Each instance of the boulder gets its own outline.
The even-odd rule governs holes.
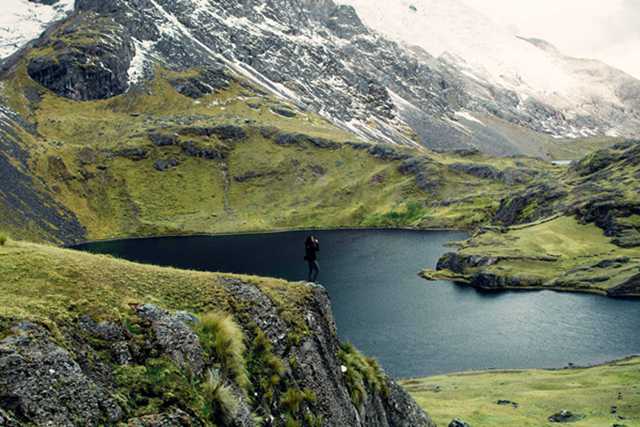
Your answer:
[[[157,171],[164,172],[169,170],[179,165],[179,161],[177,159],[171,158],[169,159],[164,159],[158,160],[154,163],[154,167]]]
[[[174,145],[178,143],[178,136],[174,134],[171,135],[153,132],[149,133],[149,138],[153,144],[158,147],[163,147],[170,146]]]
[[[271,110],[275,113],[282,116],[289,118],[296,117],[297,113],[287,108],[277,107],[272,107]]]
[[[519,404],[510,400],[502,399],[501,399],[497,401],[496,404],[502,406],[511,406],[514,408],[518,408],[519,406]]]
[[[193,157],[197,157],[209,160],[224,160],[227,156],[227,150],[222,147],[216,147],[208,146],[204,147],[200,144],[194,141],[188,141],[181,144],[182,151],[188,156]]]
[[[148,155],[148,151],[143,148],[126,148],[117,151],[113,154],[117,157],[121,157],[129,159],[135,161],[140,161],[146,159]]]
[[[454,418],[449,424],[448,427],[471,427],[470,424],[469,424],[462,420],[458,418]]]
[[[548,417],[548,421],[554,423],[568,423],[575,422],[581,420],[585,418],[584,416],[579,414],[575,414],[568,410],[561,410],[561,411]]]

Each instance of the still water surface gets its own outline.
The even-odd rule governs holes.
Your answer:
[[[599,296],[550,292],[525,292],[485,293],[446,282],[427,282],[416,275],[422,268],[434,266],[440,255],[449,250],[444,244],[467,237],[462,232],[367,231],[328,231],[314,232],[320,239],[320,281],[330,294],[340,337],[353,343],[364,352],[379,359],[386,371],[397,377],[411,377],[486,368],[559,368],[569,363],[590,364],[640,353],[640,301],[607,299]],[[273,276],[295,281],[306,278],[306,264],[303,260],[305,231],[284,233],[206,237],[161,238],[94,243],[80,246],[79,249],[108,254],[135,261],[190,269]]]

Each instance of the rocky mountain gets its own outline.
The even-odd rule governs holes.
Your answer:
[[[394,3],[381,13],[367,2],[336,4],[332,1],[275,1],[215,2],[187,0],[177,2],[118,0],[103,2],[77,0],[77,14],[65,24],[66,36],[75,33],[89,20],[96,35],[102,31],[95,50],[82,52],[83,41],[60,38],[39,41],[52,50],[45,56],[31,60],[30,75],[59,94],[74,99],[102,99],[123,93],[153,78],[154,66],[161,65],[176,71],[194,67],[225,68],[302,109],[320,114],[341,128],[373,141],[428,147],[437,150],[476,148],[494,155],[524,154],[546,157],[554,138],[581,138],[599,136],[636,136],[639,122],[635,95],[640,82],[603,64],[564,57],[544,43],[507,36],[454,2]],[[526,57],[526,70],[548,76],[549,66],[558,78],[529,78],[520,66],[506,71],[473,60],[498,43],[508,45],[490,57],[502,63],[512,60],[502,52],[520,52],[514,63]],[[435,51],[433,41],[460,32],[443,30],[452,17],[479,25]],[[487,35],[481,49],[467,42],[479,33]],[[207,76],[199,85],[204,88],[218,84]],[[75,70],[73,64],[93,64],[90,69]],[[430,25],[447,15],[449,20],[439,26]],[[83,87],[85,79],[95,82],[96,87]],[[434,32],[413,31],[417,28],[434,28]],[[409,40],[407,33],[418,34],[421,38]],[[540,84],[552,82],[553,90]],[[464,51],[455,48],[469,45]]]
[[[398,100],[363,68],[364,61],[376,62],[379,78],[402,71],[395,55],[410,55],[399,45],[352,23],[358,19],[351,8],[328,3],[257,4],[138,1],[80,1],[73,15],[52,25],[42,36],[4,60],[0,81],[0,160],[4,165],[0,187],[0,226],[17,237],[66,243],[113,237],[265,230],[294,227],[393,226],[468,228],[484,222],[492,215],[505,191],[550,178],[560,169],[532,158],[491,159],[470,148],[445,155],[430,151],[414,141],[414,133],[400,120],[395,107]],[[455,92],[444,90],[418,61],[421,83],[410,89],[432,104],[433,117],[446,109]],[[363,127],[337,126],[334,117],[348,117],[357,109],[364,119],[374,113],[401,130],[404,144],[392,145],[388,126],[367,119]],[[317,74],[302,87],[286,79],[313,71]],[[363,45],[349,67],[336,58]],[[325,77],[337,73],[349,81],[345,84]],[[396,52],[385,58],[379,46]],[[427,98],[426,87],[433,87],[433,97]]]

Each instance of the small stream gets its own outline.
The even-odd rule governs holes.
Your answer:
[[[486,293],[447,282],[427,282],[416,275],[422,268],[433,267],[440,256],[449,250],[445,243],[466,238],[464,233],[452,232],[384,231],[314,231],[321,243],[319,280],[330,294],[340,337],[352,342],[366,354],[376,357],[390,374],[396,377],[412,377],[488,368],[561,368],[569,363],[592,364],[640,353],[640,301],[616,300],[594,295],[559,293],[548,291]],[[156,238],[93,243],[76,247],[82,250],[109,254],[134,261],[199,270],[228,272],[278,277],[294,281],[306,279],[303,244],[306,232],[205,237]]]

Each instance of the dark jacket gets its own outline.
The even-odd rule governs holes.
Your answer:
[[[317,254],[320,250],[319,244],[315,242],[308,242],[306,243],[305,244],[305,258],[303,258],[307,261],[316,261],[317,259]]]

